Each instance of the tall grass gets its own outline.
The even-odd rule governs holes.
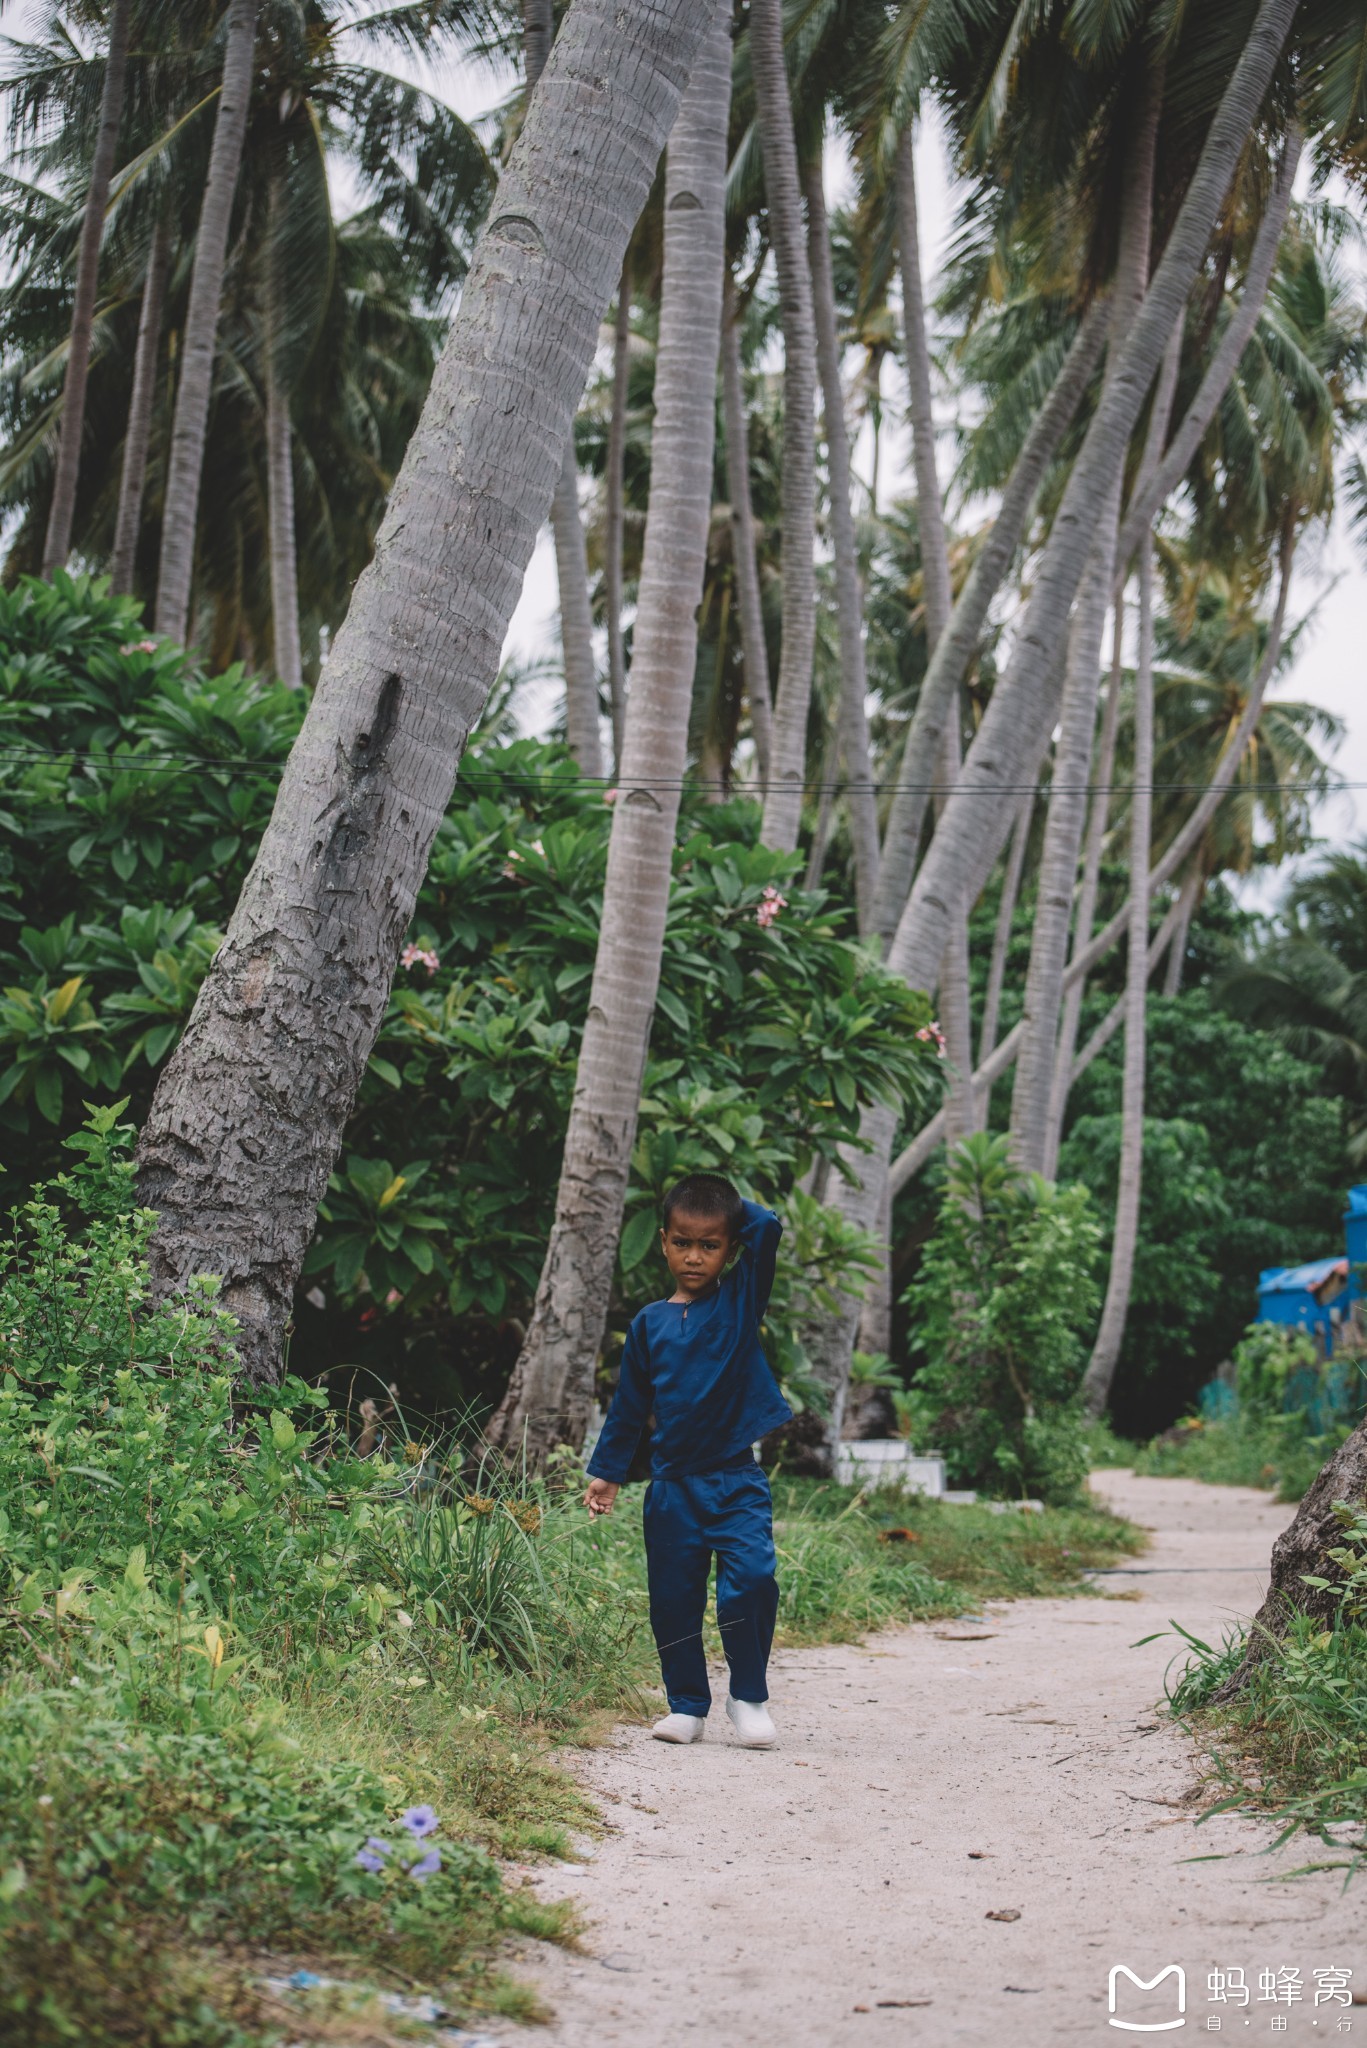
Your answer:
[[[1247,1639],[1241,1631],[1228,1631],[1218,1647],[1187,1636],[1191,1654],[1169,1693],[1173,1712],[1196,1719],[1214,1738],[1228,1796],[1218,1804],[1248,1806],[1271,1814],[1288,1836],[1303,1832],[1331,1850],[1310,1867],[1341,1868],[1350,1876],[1367,1861],[1367,1509],[1341,1510],[1345,1533],[1326,1561],[1334,1576],[1334,1618],[1329,1628],[1304,1616],[1293,1616],[1284,1639],[1269,1642],[1267,1656],[1252,1668],[1245,1692],[1234,1704],[1214,1709],[1212,1695],[1243,1659]]]

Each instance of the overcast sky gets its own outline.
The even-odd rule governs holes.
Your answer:
[[[1333,765],[1346,788],[1323,804],[1317,826],[1325,840],[1337,844],[1367,832],[1367,714],[1363,686],[1367,665],[1367,572],[1341,519],[1318,550],[1302,549],[1292,596],[1293,619],[1315,610],[1314,626],[1302,636],[1297,663],[1280,685],[1279,694],[1307,700],[1334,712],[1346,729]],[[553,555],[547,533],[540,540],[508,636],[505,653],[529,659],[558,649],[557,603]],[[945,151],[938,133],[929,125],[918,145],[918,188],[922,211],[922,240],[929,281],[932,285],[952,226],[954,199]],[[438,93],[472,122],[494,107],[512,82],[482,66],[411,67],[412,76]],[[909,436],[903,428],[900,448],[894,430],[887,435],[887,493],[910,492]],[[847,174],[838,152],[827,156],[828,203],[840,204]],[[891,372],[886,380],[887,418],[894,416],[898,403]]]

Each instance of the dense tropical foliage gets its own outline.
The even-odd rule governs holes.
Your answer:
[[[551,0],[49,0],[5,48],[0,301],[0,1127],[11,1232],[0,1262],[0,1630],[0,1915],[9,1915],[4,2011],[43,2043],[103,2029],[158,2048],[263,2038],[255,1977],[208,2001],[179,1959],[217,1938],[327,1944],[458,1978],[472,2006],[510,1998],[480,1973],[500,1926],[551,1927],[468,1846],[527,1816],[479,1775],[441,1719],[558,1724],[620,1698],[642,1588],[630,1540],[570,1533],[562,1498],[633,1311],[654,1294],[657,1204],[680,1171],[718,1169],[783,1212],[786,1250],[764,1337],[799,1417],[779,1451],[829,1476],[844,1433],[898,1423],[984,1493],[1047,1500],[1043,1533],[991,1537],[998,1561],[1069,1527],[1101,1412],[1145,1435],[1187,1418],[1151,1460],[1305,1487],[1259,1630],[1198,1684],[1267,1693],[1270,1657],[1333,1724],[1304,1661],[1322,1634],[1347,1671],[1361,1655],[1361,1528],[1333,1505],[1367,1500],[1361,1384],[1247,1330],[1257,1268],[1334,1249],[1342,1193],[1367,1144],[1367,854],[1317,847],[1339,726],[1290,692],[1305,641],[1304,568],[1328,532],[1362,527],[1367,304],[1354,254],[1367,110],[1357,13],[1326,1],[667,1]],[[786,1499],[790,1628],[827,1632],[946,1605],[973,1574],[886,1558],[856,1504],[796,1489]],[[526,677],[501,669],[505,636],[548,511],[555,538],[561,654]],[[489,107],[472,125],[430,89],[433,63],[484,69]],[[921,196],[934,150],[958,183],[938,270]],[[99,1899],[113,1946],[99,1978],[73,1961],[81,1914]],[[138,1946],[166,1962],[144,2014],[127,1991]],[[328,1730],[292,1779],[281,1760],[316,1711]],[[440,1848],[423,1849],[438,1784],[460,1809]],[[218,1832],[186,1878],[198,1786]],[[143,1794],[168,1786],[155,1854]]]

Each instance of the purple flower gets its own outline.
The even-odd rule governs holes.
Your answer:
[[[354,1861],[355,1865],[364,1871],[374,1874],[380,1874],[385,1868],[384,1855],[368,1847],[357,1852]]]
[[[427,1804],[420,1804],[405,1811],[400,1817],[400,1824],[414,1837],[420,1840],[435,1831],[439,1824],[438,1817],[432,1807]]]
[[[408,1875],[421,1884],[428,1876],[438,1873],[442,1867],[440,1851],[435,1847],[427,1851],[423,1857],[409,1867]]]

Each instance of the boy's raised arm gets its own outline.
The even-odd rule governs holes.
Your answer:
[[[775,1213],[746,1199],[743,1203],[744,1217],[740,1234],[742,1254],[751,1263],[757,1316],[763,1318],[771,1294],[777,1259],[777,1252],[783,1226]]]
[[[587,1469],[589,1476],[617,1484],[623,1483],[632,1463],[651,1412],[653,1393],[644,1349],[633,1322],[627,1333],[617,1384],[599,1437]]]

